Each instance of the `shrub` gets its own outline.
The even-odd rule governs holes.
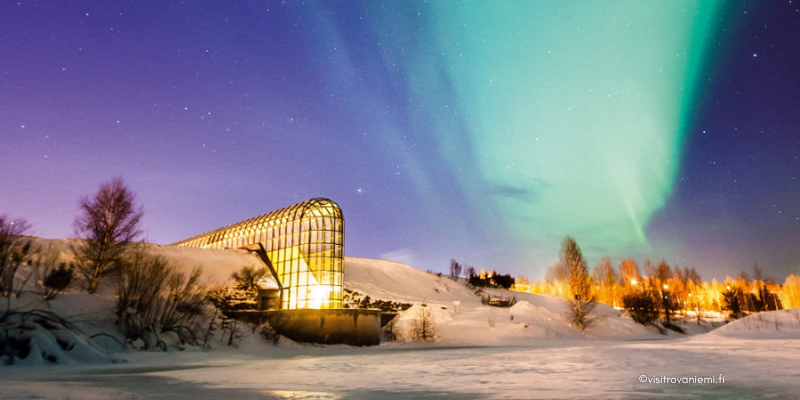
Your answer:
[[[19,292],[21,289],[15,280],[16,274],[19,267],[29,262],[32,251],[30,239],[23,236],[29,227],[24,220],[12,220],[6,216],[0,215],[0,296],[9,297],[12,292]]]
[[[180,271],[163,257],[147,255],[143,249],[138,249],[131,257],[120,264],[120,274],[116,277],[117,295],[116,312],[119,324],[126,338],[131,341],[141,339],[145,341],[145,350],[158,344],[158,337],[164,332],[174,332],[182,342],[198,344],[198,335],[205,325],[206,317],[204,312],[205,290],[199,283],[200,271],[197,267],[187,274]],[[155,343],[147,339],[155,334]]]
[[[640,291],[628,294],[623,296],[623,307],[635,322],[644,325],[652,325],[658,318],[659,313],[657,303],[652,294],[647,291]]]
[[[515,282],[515,278],[509,274],[501,275],[497,274],[496,271],[491,274],[483,277],[479,275],[469,275],[467,281],[469,285],[475,288],[489,287],[496,288],[509,289]]]
[[[509,289],[515,282],[515,278],[508,274],[503,275],[493,275],[491,279],[496,285],[504,289]]]
[[[58,268],[49,271],[42,283],[44,287],[44,295],[46,300],[51,300],[61,293],[68,287],[72,280],[73,276],[73,270],[71,266],[68,268],[65,263],[61,263]]]
[[[263,279],[269,272],[267,268],[265,267],[258,268],[254,266],[245,266],[233,273],[231,277],[235,282],[235,288],[244,291],[249,299],[254,299],[257,297],[259,288],[259,281]]]
[[[207,292],[205,296],[206,300],[216,307],[220,311],[227,316],[230,311],[255,310],[259,307],[254,298],[248,298],[247,294],[241,290],[233,290],[227,287],[217,287]]]

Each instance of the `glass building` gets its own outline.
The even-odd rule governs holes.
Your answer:
[[[180,246],[214,249],[248,249],[259,254],[278,282],[280,289],[280,303],[282,309],[320,309],[341,308],[343,295],[343,267],[344,221],[342,211],[335,202],[324,198],[315,198],[221,228],[175,243]]]

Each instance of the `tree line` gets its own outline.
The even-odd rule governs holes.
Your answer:
[[[743,271],[735,278],[728,277],[721,282],[715,279],[710,282],[705,281],[695,268],[672,266],[664,259],[655,264],[646,258],[641,266],[634,260],[629,258],[623,259],[615,266],[608,257],[603,257],[589,274],[588,268],[580,267],[569,258],[565,259],[564,252],[575,255],[572,260],[577,259],[580,250],[572,237],[567,237],[562,245],[560,262],[548,268],[543,281],[531,282],[523,276],[517,277],[513,290],[560,296],[573,300],[576,295],[617,308],[628,310],[637,322],[650,323],[659,317],[669,324],[673,316],[678,314],[700,318],[711,313],[724,313],[730,318],[738,318],[750,313],[800,307],[800,278],[790,275],[782,285],[765,276],[762,268],[755,264],[751,275]],[[576,268],[582,272],[576,275]]]

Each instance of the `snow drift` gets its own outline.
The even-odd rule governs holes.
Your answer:
[[[755,314],[736,320],[709,333],[708,335],[740,338],[759,339],[790,338],[795,339],[800,337],[800,309],[783,310],[772,311]]]

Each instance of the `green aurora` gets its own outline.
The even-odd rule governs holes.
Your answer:
[[[458,165],[467,154],[476,163],[475,174],[461,176],[461,188],[475,210],[488,210],[483,220],[495,222],[495,229],[552,255],[563,235],[575,235],[585,248],[616,252],[649,250],[645,228],[652,214],[666,203],[675,181],[684,138],[691,119],[695,95],[717,16],[718,4],[712,1],[520,2],[432,2],[436,60],[421,58],[418,63],[444,65],[434,79],[445,80],[455,95],[453,104],[465,129],[450,131],[452,123],[433,128],[450,164]],[[411,75],[421,79],[431,79],[431,74]],[[441,86],[441,82],[429,82],[427,86]]]
[[[417,204],[438,229],[437,236],[450,237],[456,231],[463,237],[450,239],[451,251],[488,266],[496,259],[513,260],[522,267],[533,261],[540,268],[556,258],[562,237],[573,234],[590,258],[611,255],[637,256],[651,252],[645,229],[652,215],[668,201],[676,178],[686,132],[690,124],[703,75],[702,67],[710,55],[722,5],[714,1],[621,1],[592,3],[573,1],[436,1],[423,4],[402,2],[372,3],[343,15],[322,9],[308,22],[313,28],[305,39],[314,44],[320,73],[331,79],[326,83],[335,93],[346,93],[349,112],[359,117],[365,131],[376,132],[374,146],[393,164],[401,165],[416,192]],[[458,247],[470,241],[484,246]]]

